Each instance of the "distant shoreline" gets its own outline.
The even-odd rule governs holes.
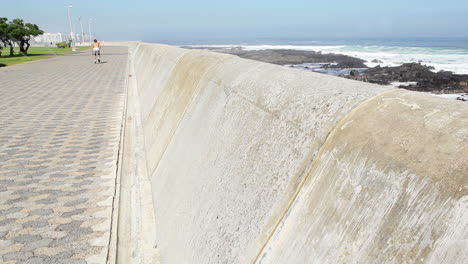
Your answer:
[[[229,48],[203,47],[181,46],[185,48],[196,49],[205,49],[210,51],[230,54],[238,56],[242,58],[260,61],[280,65],[333,75],[350,79],[385,85],[390,85],[411,90],[429,92],[441,94],[468,93],[468,75],[460,74],[455,74],[446,71],[442,72],[434,72],[434,68],[417,63],[408,63],[393,67],[369,67],[365,64],[365,60],[348,55],[301,50],[284,49],[264,50],[245,50],[240,47]],[[375,60],[374,63],[378,63],[381,61]]]

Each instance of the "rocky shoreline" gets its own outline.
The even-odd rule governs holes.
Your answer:
[[[396,87],[417,91],[441,94],[468,93],[468,75],[464,74],[457,74],[447,71],[433,72],[434,68],[418,63],[407,63],[394,67],[384,67],[378,66],[371,68],[367,67],[364,60],[346,55],[338,54],[325,54],[320,52],[295,50],[259,50],[249,51],[239,47],[230,49],[220,48],[197,48],[235,55],[243,58],[292,67],[332,74],[338,76],[350,79],[384,85],[392,85]],[[465,101],[467,97],[461,95],[459,99]],[[373,63],[380,63],[374,59]],[[313,64],[316,68],[308,66]]]
[[[428,66],[417,63],[405,63],[400,66],[394,67],[382,67],[378,66],[365,70],[362,75],[359,72],[352,70],[349,75],[342,77],[384,85],[389,85],[393,83],[403,83],[397,87],[417,91],[439,93],[468,93],[468,75],[453,74],[452,72],[446,71],[433,72],[433,67]]]

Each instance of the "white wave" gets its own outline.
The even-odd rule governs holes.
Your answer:
[[[468,101],[468,94],[464,93],[446,94],[441,94],[427,93],[427,94],[444,98],[450,99],[454,99],[462,101]]]
[[[307,46],[287,45],[256,45],[254,46],[243,46],[241,47],[245,50],[282,50],[287,49],[294,50],[315,51],[324,51],[340,49],[346,47],[344,46]]]
[[[223,49],[242,48],[242,49],[247,51],[264,50],[282,50],[284,49],[293,50],[318,51],[331,49],[335,50],[336,49],[343,48],[346,46],[305,46],[299,45],[301,46],[295,45],[234,45],[231,44],[227,45],[190,45],[190,47],[205,48],[216,48]]]
[[[331,52],[360,58],[365,60],[368,67],[374,67],[378,65],[383,66],[398,66],[404,63],[418,62],[433,67],[436,72],[441,70],[450,71],[460,74],[468,74],[468,51],[462,52],[456,49],[451,52],[444,50],[437,51],[433,49],[417,48],[409,48],[405,50],[404,48],[400,48],[396,49],[389,49],[385,51],[378,50],[374,51],[352,51],[344,50],[324,51],[327,52]],[[375,60],[382,62],[371,62]]]
[[[400,86],[412,86],[417,84],[417,82],[391,82],[390,85],[392,87],[398,88]]]
[[[441,70],[450,71],[460,74],[468,74],[468,49],[442,49],[418,47],[404,47],[382,46],[328,46],[308,45],[304,46],[300,45],[197,45],[193,47],[229,48],[241,48],[248,51],[258,50],[279,49],[286,49],[322,52],[323,53],[331,53],[347,55],[363,59],[368,67],[374,67],[378,65],[383,66],[398,66],[404,63],[417,62],[434,67],[436,72]],[[374,59],[381,62],[372,62]]]

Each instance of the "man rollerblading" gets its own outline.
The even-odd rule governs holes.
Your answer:
[[[92,46],[92,55],[94,55],[94,63],[100,63],[100,55],[101,43],[95,39],[94,40],[91,46]]]

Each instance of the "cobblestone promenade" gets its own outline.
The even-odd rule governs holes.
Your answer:
[[[108,256],[116,180],[117,161],[125,100],[127,67],[127,49],[122,47],[103,47],[102,64],[94,64],[89,51],[7,67],[0,68],[0,263],[105,263]]]

